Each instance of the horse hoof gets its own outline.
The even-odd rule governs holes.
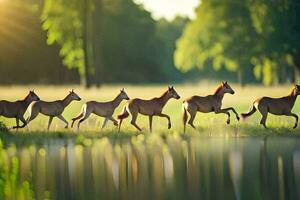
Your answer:
[[[240,119],[240,117],[238,115],[237,118],[238,122]]]
[[[168,124],[168,129],[171,129],[171,124]]]
[[[230,124],[230,121],[225,122],[228,124]]]
[[[114,123],[115,126],[118,126],[118,123]]]
[[[296,125],[298,124],[294,125],[293,129],[294,129],[298,126]]]

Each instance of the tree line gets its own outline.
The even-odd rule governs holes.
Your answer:
[[[155,20],[151,17],[151,13],[145,10],[142,5],[138,5],[131,0],[13,0],[4,2],[0,9],[0,24],[2,28],[0,35],[0,74],[6,74],[0,83],[81,83],[88,87],[104,83],[121,82],[137,83],[174,82],[205,78],[214,79],[225,79],[242,83],[262,83],[266,85],[297,81],[300,65],[299,42],[300,24],[296,22],[299,18],[300,4],[295,0],[202,0],[195,12],[197,18],[190,20],[184,17],[177,17],[171,21],[163,19]]]

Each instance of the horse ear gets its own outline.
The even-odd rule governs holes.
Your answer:
[[[225,85],[227,85],[228,84],[226,80]]]
[[[226,84],[222,81],[221,85],[225,86],[224,85]]]
[[[121,91],[123,91],[124,93],[124,89],[123,87]]]

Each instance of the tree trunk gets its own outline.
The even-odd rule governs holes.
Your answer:
[[[241,87],[245,86],[244,77],[244,73],[243,69],[238,69],[237,76],[238,74],[238,83],[239,83]]]
[[[87,88],[91,87],[91,82],[89,66],[90,66],[89,57],[89,53],[88,48],[89,50],[88,33],[89,28],[88,24],[89,4],[89,0],[84,0],[83,7],[83,28],[82,33],[84,57],[84,75],[81,76],[81,83]]]
[[[102,35],[103,37],[102,30],[102,0],[94,0],[95,6],[95,8],[93,14],[93,27],[94,25],[93,34],[93,42],[94,52],[93,50],[94,55],[95,73],[95,82],[98,87],[99,87],[102,82],[104,77],[103,72],[103,66],[102,59],[101,59],[103,55],[102,48],[103,40]]]

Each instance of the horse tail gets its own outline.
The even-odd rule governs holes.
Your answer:
[[[72,121],[71,128],[73,128],[73,124],[74,126],[75,121],[83,117],[86,112],[87,105],[85,104],[84,104],[81,110],[81,111],[77,117],[72,118]]]
[[[127,107],[126,105],[123,109],[122,114],[118,115],[117,118],[121,121],[119,123],[118,132],[120,132],[121,126],[123,119],[127,118],[129,115],[128,110],[127,112]]]
[[[27,124],[36,117],[39,113],[40,112],[38,104],[36,104],[40,101],[34,101],[30,103],[26,110],[26,111],[28,114],[28,118],[26,120],[26,124]]]
[[[249,110],[249,112],[247,113],[242,113],[241,116],[242,119],[245,120],[249,117],[256,112],[257,108],[256,110],[256,105],[254,105],[258,102],[255,101]]]
[[[185,104],[183,104],[183,114],[182,121],[183,119],[184,132],[185,134],[186,129],[186,125],[188,117],[187,111],[185,107]]]

